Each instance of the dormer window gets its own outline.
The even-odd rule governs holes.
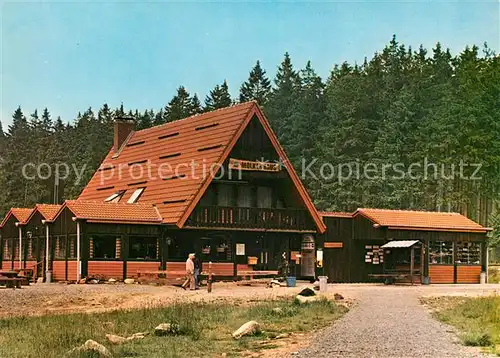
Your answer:
[[[145,189],[145,187],[143,187],[135,190],[127,202],[127,203],[131,204],[132,203],[136,203],[140,196],[141,196]]]
[[[120,190],[114,193],[104,200],[106,202],[110,202],[115,203],[119,202],[123,195],[124,195],[125,191],[126,190]]]

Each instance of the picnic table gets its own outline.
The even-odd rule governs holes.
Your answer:
[[[400,270],[394,270],[394,271],[382,273],[383,274],[369,274],[369,278],[380,279],[384,279],[384,284],[388,285],[392,284],[396,281],[410,280],[412,285],[417,282],[420,277],[420,272],[416,271],[412,273],[408,271]]]
[[[27,278],[25,277],[20,277],[19,275],[19,271],[11,270],[7,271],[0,271],[0,285],[4,285],[8,288],[21,288],[21,283]]]

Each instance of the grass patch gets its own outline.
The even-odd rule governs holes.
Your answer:
[[[470,298],[460,297],[441,297],[425,299],[422,301],[434,310],[436,318],[456,328],[464,344],[470,346],[487,347],[489,351],[500,355],[500,296],[494,296]]]
[[[279,300],[262,302],[247,306],[207,303],[195,303],[177,304],[166,307],[93,314],[73,314],[36,317],[22,317],[0,320],[0,357],[53,357],[62,356],[73,347],[83,344],[87,339],[92,339],[106,346],[117,357],[165,357],[208,356],[216,354],[226,353],[230,356],[246,350],[255,351],[277,347],[272,340],[267,345],[261,342],[282,333],[309,331],[329,323],[343,315],[348,310],[330,301],[324,300],[301,306],[295,305],[292,300]],[[255,320],[259,322],[263,331],[261,335],[253,337],[244,337],[237,341],[231,338],[231,333],[249,320]],[[137,332],[152,332],[146,338],[115,346],[108,344],[105,338],[106,333],[127,336]],[[161,323],[173,323],[178,324],[180,335],[174,336],[157,337],[153,335],[154,327]]]

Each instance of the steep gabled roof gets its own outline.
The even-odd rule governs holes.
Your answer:
[[[464,216],[458,213],[417,211],[403,210],[373,209],[369,208],[360,208],[353,215],[361,215],[367,218],[376,224],[390,229],[411,230],[439,231],[462,232],[473,232],[484,233],[491,229],[486,228]]]
[[[0,227],[3,227],[7,221],[8,221],[11,216],[14,216],[17,221],[18,222],[22,225],[26,224],[29,217],[34,209],[30,208],[11,208],[2,221],[0,225]]]
[[[57,204],[36,204],[30,215],[26,221],[27,224],[34,216],[38,211],[44,219],[49,222],[53,221],[56,215],[62,206],[63,205]]]
[[[217,169],[226,159],[249,122],[255,117],[259,120],[279,155],[296,187],[301,198],[311,214],[320,232],[324,231],[325,227],[306,191],[256,102],[249,102],[194,116],[155,127],[135,132],[129,137],[118,156],[111,150],[80,196],[79,200],[102,201],[118,191],[126,190],[120,202],[127,202],[136,188],[145,188],[139,199],[139,203],[156,205],[164,224],[173,224],[182,227],[209,185],[217,171],[210,168]]]
[[[88,222],[111,223],[136,224],[160,224],[162,220],[158,212],[154,206],[149,204],[139,204],[113,203],[79,200],[67,200],[61,207],[55,217],[56,219],[66,208],[71,211],[76,219],[80,219],[87,220]]]

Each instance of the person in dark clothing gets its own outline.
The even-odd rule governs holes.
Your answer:
[[[195,285],[195,289],[199,289],[199,277],[201,270],[201,263],[198,257],[196,256],[195,255],[194,262],[194,273]]]

